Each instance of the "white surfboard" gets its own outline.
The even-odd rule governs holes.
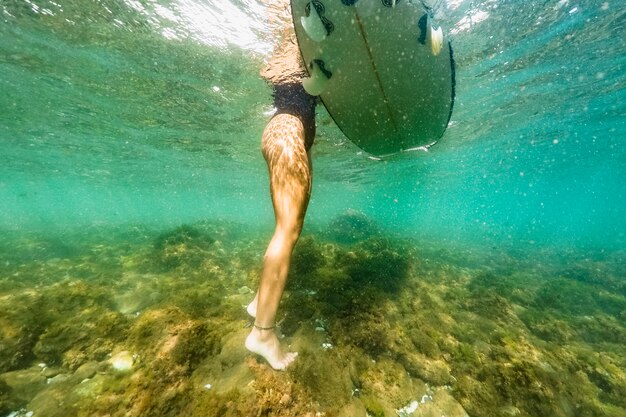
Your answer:
[[[343,133],[360,148],[374,155],[383,156],[431,144],[442,136],[450,119],[454,98],[454,64],[451,47],[444,38],[442,29],[435,24],[419,0],[291,0],[292,15],[299,46],[310,77],[302,83],[310,94],[319,96],[330,114]]]

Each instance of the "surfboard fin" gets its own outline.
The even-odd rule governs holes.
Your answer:
[[[332,73],[326,69],[323,61],[316,59],[311,62],[310,67],[310,76],[302,81],[302,85],[307,93],[313,96],[317,96],[321,94],[326,88],[328,82],[332,75]]]
[[[311,39],[315,42],[319,42],[323,41],[326,37],[328,32],[326,27],[314,4],[311,3],[310,11],[308,16],[302,16],[300,20],[303,28],[309,37]]]
[[[427,42],[430,47],[431,51],[434,56],[438,56],[443,48],[443,31],[441,27],[439,27],[436,29],[431,25],[429,25],[429,29],[427,33]]]

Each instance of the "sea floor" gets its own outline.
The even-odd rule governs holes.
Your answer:
[[[433,416],[437,417],[546,416],[598,416],[621,417],[626,415],[626,285],[624,270],[625,253],[531,248],[527,250],[481,249],[412,241],[389,236],[356,217],[338,218],[327,233],[310,231],[300,240],[293,256],[290,279],[279,313],[283,344],[300,352],[296,362],[286,372],[276,372],[242,346],[251,322],[244,308],[254,295],[269,234],[246,231],[239,225],[202,223],[161,231],[133,227],[51,235],[5,232],[0,252],[0,416],[66,417],[71,416]]]

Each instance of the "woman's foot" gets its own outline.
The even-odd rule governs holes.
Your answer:
[[[258,290],[254,298],[248,305],[246,309],[248,313],[251,317],[256,318],[257,309],[258,297]]]
[[[283,353],[280,343],[273,328],[271,329],[261,329],[254,327],[246,339],[245,346],[248,350],[263,357],[274,370],[283,370],[295,360],[298,354],[297,352],[291,352]]]

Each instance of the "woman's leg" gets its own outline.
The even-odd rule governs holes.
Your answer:
[[[255,326],[246,340],[246,347],[251,351],[264,357],[274,369],[283,369],[293,361],[297,354],[293,352],[286,353],[282,351],[274,328],[278,306],[286,283],[291,255],[301,231],[311,192],[312,172],[311,162],[305,146],[305,127],[299,118],[288,114],[278,114],[268,124],[263,134],[262,147],[270,175],[270,187],[276,222],[275,231],[266,251],[261,279],[256,301],[256,315]]]

